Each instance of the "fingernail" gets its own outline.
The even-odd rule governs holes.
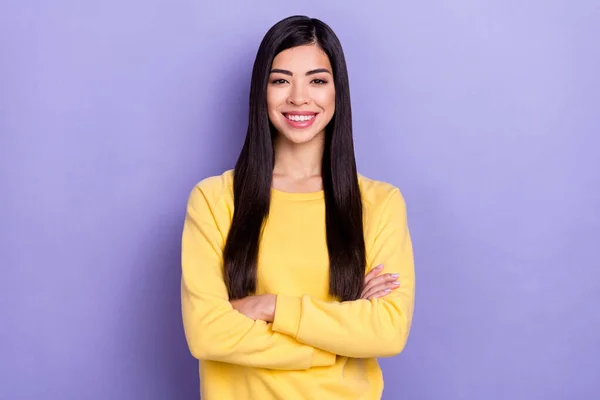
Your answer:
[[[400,283],[396,281],[396,282],[391,283],[396,286],[399,286],[400,284]]]
[[[399,276],[399,274],[392,274],[389,276],[395,277],[393,278],[398,278]]]
[[[391,289],[386,289],[383,291],[387,293],[391,292]]]
[[[383,264],[381,264],[377,266],[376,269],[381,269],[383,266]]]

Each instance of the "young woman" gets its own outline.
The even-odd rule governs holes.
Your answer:
[[[289,17],[270,28],[259,48],[252,74],[249,121],[246,139],[234,170],[202,180],[193,190],[189,199],[182,240],[182,307],[185,332],[191,353],[200,361],[201,399],[206,400],[312,400],[381,399],[384,379],[376,358],[397,355],[404,347],[410,330],[414,299],[414,279],[413,256],[404,201],[398,189],[387,183],[371,180],[357,173],[353,146],[348,76],[342,48],[334,32],[323,22],[305,17]]]

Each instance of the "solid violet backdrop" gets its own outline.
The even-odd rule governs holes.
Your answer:
[[[5,0],[0,3],[0,231],[0,398],[8,400],[53,399],[67,400],[198,399],[197,364],[188,353],[182,330],[179,298],[180,238],[187,196],[195,182],[233,167],[245,133],[251,67],[260,40],[271,24],[293,13],[323,18],[339,34],[346,52],[351,81],[357,161],[362,174],[398,185],[406,198],[416,254],[417,296],[413,329],[406,350],[398,357],[382,360],[386,382],[384,400],[596,399],[600,394],[600,305],[598,248],[600,240],[600,8],[597,1],[533,1],[327,2],[139,0],[90,2]]]

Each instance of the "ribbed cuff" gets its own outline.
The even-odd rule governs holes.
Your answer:
[[[312,360],[311,367],[320,367],[331,366],[335,364],[337,356],[335,354],[316,348],[314,348]]]
[[[275,313],[272,327],[273,331],[285,334],[296,338],[299,328],[302,303],[302,299],[298,297],[282,295],[277,295]]]

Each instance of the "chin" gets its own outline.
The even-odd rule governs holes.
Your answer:
[[[291,143],[299,145],[309,143],[320,138],[323,134],[323,132],[305,131],[306,132],[300,131],[292,132],[288,131],[284,131],[279,134],[283,139]]]

